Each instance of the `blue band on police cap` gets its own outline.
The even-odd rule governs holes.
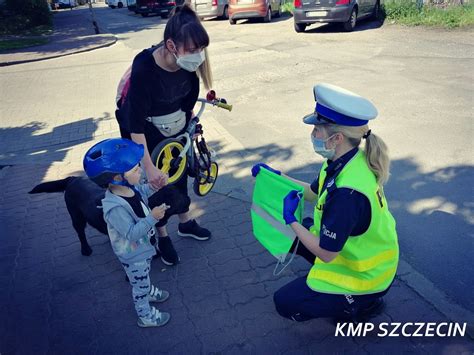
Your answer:
[[[318,103],[316,105],[315,111],[325,117],[331,120],[336,124],[347,126],[361,126],[367,124],[369,120],[363,120],[344,115]]]

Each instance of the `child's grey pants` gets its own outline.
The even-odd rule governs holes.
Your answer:
[[[149,302],[150,282],[149,274],[151,267],[151,258],[150,258],[140,262],[130,263],[122,263],[132,288],[132,294],[135,307],[138,317],[147,318],[151,318],[151,310]]]

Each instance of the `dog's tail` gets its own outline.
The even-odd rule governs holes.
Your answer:
[[[73,180],[77,178],[73,176],[64,179],[42,183],[34,187],[29,193],[32,194],[41,193],[45,193],[64,192],[69,183]]]

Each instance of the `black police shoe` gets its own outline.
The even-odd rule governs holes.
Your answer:
[[[341,322],[348,323],[356,323],[366,322],[379,314],[384,310],[385,303],[382,297],[379,297],[371,302],[367,305],[358,309],[356,308],[347,309],[344,315],[336,316],[333,320],[334,325]]]
[[[367,321],[367,320],[376,316],[382,312],[384,308],[385,304],[385,303],[382,297],[379,297],[364,307],[362,307],[357,311],[357,315],[356,318],[361,321]]]
[[[209,239],[211,236],[211,232],[208,230],[199,226],[197,222],[195,220],[191,220],[185,223],[179,223],[178,228],[178,235],[184,237],[190,237],[200,241],[204,241]]]
[[[164,264],[169,265],[174,265],[180,261],[180,260],[175,249],[173,245],[170,237],[160,237],[159,236],[158,241],[156,248],[157,252],[157,255],[161,256],[161,259]]]

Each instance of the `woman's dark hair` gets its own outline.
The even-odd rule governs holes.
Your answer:
[[[168,39],[172,39],[176,46],[184,46],[185,49],[189,49],[193,47],[198,48],[203,48],[209,46],[209,37],[205,29],[202,25],[196,13],[186,4],[176,7],[173,16],[168,21],[164,33],[164,40],[165,44]]]

